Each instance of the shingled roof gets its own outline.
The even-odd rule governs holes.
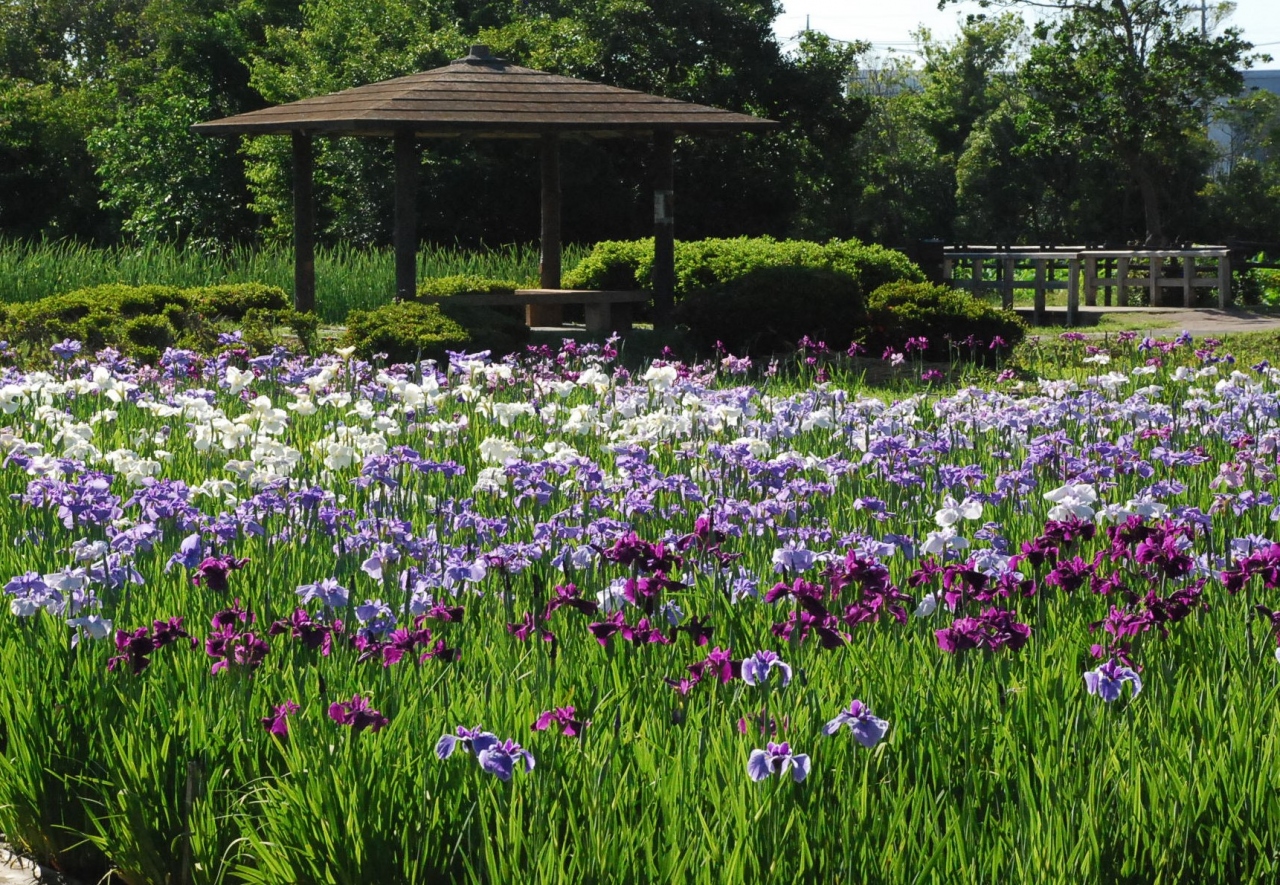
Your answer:
[[[470,55],[441,68],[195,125],[191,130],[202,135],[268,134],[301,131],[319,135],[387,136],[405,131],[421,137],[464,135],[475,137],[516,137],[555,133],[580,133],[598,137],[643,136],[657,131],[708,134],[774,129],[778,124],[771,120],[520,67],[489,55],[486,47],[475,46]]]

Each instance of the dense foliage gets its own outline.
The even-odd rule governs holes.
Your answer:
[[[1004,242],[1142,240],[1154,224],[1174,239],[1276,238],[1248,206],[1263,207],[1280,169],[1280,154],[1266,133],[1278,117],[1253,101],[1250,122],[1228,112],[1236,139],[1227,157],[1203,136],[1215,102],[1235,96],[1249,44],[1216,19],[1206,39],[1176,0],[1070,3],[1029,32],[1019,18],[973,16],[957,39],[944,44],[922,33],[924,66],[912,69],[808,31],[785,51],[771,31],[780,7],[769,1],[688,0],[640,4],[611,0],[535,0],[521,3],[336,0],[11,0],[0,11],[0,237],[192,243],[207,251],[242,242],[287,242],[292,220],[288,139],[205,139],[190,133],[190,124],[438,66],[464,54],[470,42],[488,42],[500,56],[549,71],[775,118],[783,128],[768,136],[681,140],[677,152],[678,233],[685,237],[752,235],[861,238],[900,246],[921,237]],[[537,230],[537,147],[524,143],[442,140],[423,152],[419,201],[421,238],[437,243],[528,242]],[[652,230],[650,148],[641,141],[566,142],[563,156],[564,228],[570,242],[642,236]],[[393,181],[390,143],[375,138],[317,140],[317,195],[322,243],[385,247],[390,241]]]
[[[689,881],[711,883],[824,881],[959,882],[1266,881],[1275,878],[1280,788],[1274,450],[1280,442],[1280,370],[1238,362],[1211,341],[1139,339],[1131,333],[1105,342],[1064,341],[1056,376],[1028,383],[1004,375],[984,387],[913,382],[909,395],[887,402],[854,389],[862,364],[808,347],[791,366],[757,370],[739,355],[699,364],[657,362],[632,375],[617,365],[613,346],[566,345],[496,363],[458,355],[447,365],[376,366],[346,355],[305,358],[229,347],[214,357],[170,348],[154,369],[59,342],[49,371],[7,366],[0,396],[0,833],[24,850],[89,882],[112,870],[125,883]],[[884,363],[911,380],[918,368],[895,358]]]

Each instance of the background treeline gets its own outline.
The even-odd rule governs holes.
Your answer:
[[[207,248],[279,242],[290,235],[289,157],[286,139],[206,139],[189,134],[189,124],[444,65],[476,41],[523,65],[770,117],[784,124],[777,135],[681,141],[677,172],[679,236],[857,237],[895,245],[930,237],[969,242],[1125,242],[1157,240],[1280,240],[1280,97],[1261,91],[1237,99],[1249,46],[1229,27],[1204,36],[1174,0],[1083,2],[1031,31],[1014,16],[974,17],[951,43],[924,36],[924,62],[916,67],[872,57],[867,45],[840,43],[810,32],[785,51],[772,33],[780,7],[769,0],[304,0],[0,0],[0,238],[67,238],[99,244],[170,242]],[[444,140],[424,150],[419,206],[422,239],[461,246],[528,241],[537,234],[537,146],[521,142]],[[650,228],[648,145],[623,139],[605,143],[570,142],[564,150],[565,234],[571,242],[644,236]],[[387,139],[318,141],[317,193],[324,243],[363,246],[389,243],[393,176]],[[1210,142],[1206,126],[1216,116],[1233,136],[1225,150]],[[1137,46],[1115,10],[1140,24]]]

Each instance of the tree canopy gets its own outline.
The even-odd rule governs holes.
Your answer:
[[[193,123],[440,66],[478,42],[525,66],[775,118],[784,126],[775,134],[682,142],[677,153],[678,235],[858,236],[900,245],[925,236],[974,241],[1166,241],[1172,239],[1279,239],[1272,207],[1280,178],[1271,107],[1265,98],[1240,99],[1240,69],[1250,63],[1249,43],[1217,17],[1202,33],[1198,9],[1177,0],[990,0],[989,6],[1047,9],[1045,20],[1031,27],[1010,13],[970,16],[955,39],[943,42],[923,31],[920,64],[876,58],[867,46],[806,32],[784,48],[772,31],[781,6],[768,0],[0,0],[0,236],[191,242],[216,246],[290,235],[290,152],[285,138],[205,139],[188,132]],[[427,240],[468,244],[524,241],[536,232],[538,192],[535,144],[440,142],[423,150],[419,234]],[[625,141],[607,144],[571,142],[564,147],[565,234],[570,241],[643,235],[649,229],[649,146]],[[316,188],[323,240],[379,245],[390,241],[392,163],[386,139],[319,139]],[[1222,150],[1206,136],[1211,118],[1236,135]]]

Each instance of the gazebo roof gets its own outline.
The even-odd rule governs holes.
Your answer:
[[[386,136],[407,131],[417,136],[528,137],[551,133],[579,133],[597,137],[642,136],[658,131],[707,134],[777,129],[776,121],[524,68],[491,56],[485,46],[475,46],[468,57],[429,71],[195,125],[191,131],[204,135],[277,134],[301,131],[318,135]]]

